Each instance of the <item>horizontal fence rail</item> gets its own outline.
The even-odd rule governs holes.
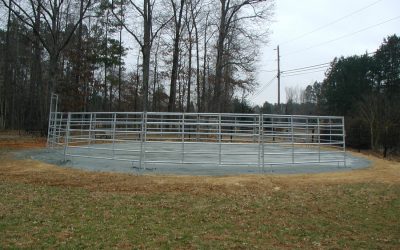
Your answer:
[[[264,167],[276,165],[317,164],[333,163],[339,166],[346,166],[344,118],[335,116],[311,116],[260,114],[226,114],[204,113],[173,113],[151,112],[73,112],[65,113],[57,112],[56,108],[51,110],[49,122],[48,147],[58,149],[64,156],[65,161],[70,157],[79,157],[130,162],[139,168],[144,169],[150,164],[199,164],[217,166],[257,166],[264,170]]]

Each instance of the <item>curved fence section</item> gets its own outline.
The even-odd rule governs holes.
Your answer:
[[[70,157],[81,157],[132,162],[134,166],[144,169],[152,164],[198,164],[208,166],[257,166],[261,168],[274,165],[319,164],[337,164],[337,166],[346,166],[345,139],[344,121],[343,117],[330,116],[311,116],[259,114],[226,114],[202,113],[125,112],[98,113],[94,112],[75,112],[63,113],[51,110],[49,122],[48,147],[58,149],[64,156],[65,161]]]

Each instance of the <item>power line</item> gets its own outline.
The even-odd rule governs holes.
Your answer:
[[[292,69],[281,71],[283,73],[288,73],[293,72],[304,71],[313,70],[319,68],[323,68],[327,67],[330,63],[328,62],[326,63],[318,64],[304,67]]]
[[[282,71],[281,70],[281,74],[288,74],[305,72],[312,71],[319,69],[322,69],[328,67],[331,63],[332,62],[327,62],[325,63],[317,64],[303,67],[295,68]],[[269,73],[276,72],[278,71],[276,70],[260,70],[260,71]],[[373,51],[375,52],[367,52],[364,54],[362,55],[372,55],[377,53],[377,51]]]
[[[284,71],[283,71],[278,72],[284,76],[282,77],[289,77],[303,75],[309,74],[313,73],[326,72],[325,68],[329,66],[332,62],[325,62],[327,63],[322,63],[308,66],[291,69]],[[265,89],[269,87],[272,83],[278,76],[274,76],[273,78],[258,91],[254,94],[252,95],[252,99],[257,98]],[[366,55],[370,55],[375,54],[378,52],[376,51],[372,52],[366,52]],[[262,70],[260,71],[269,72],[276,72],[279,70]],[[320,69],[323,68],[323,70]]]
[[[281,43],[281,45],[293,42],[311,34],[312,34],[325,28],[341,21],[342,20],[347,18],[364,10],[371,7],[372,6],[384,0],[378,0],[362,8],[352,12],[346,15],[331,22],[321,26],[309,32],[303,34],[288,41]]]
[[[323,70],[318,70],[306,72],[293,74],[283,74],[283,77],[287,77],[296,76],[309,74],[314,73],[324,72],[327,70],[325,69]]]
[[[314,65],[297,68],[281,71],[281,74],[285,76],[286,77],[300,75],[308,74],[311,73],[322,72],[326,71],[326,68],[332,63],[330,62],[325,62],[327,63],[316,64]],[[363,55],[373,55],[377,53],[377,51],[373,51],[375,52],[367,52]]]
[[[314,48],[319,47],[323,45],[331,43],[341,39],[349,37],[362,32],[376,27],[384,24],[395,20],[400,18],[400,16],[396,16],[396,17],[389,19],[386,20],[382,22],[372,25],[356,31],[343,35],[334,39],[323,42],[307,48],[297,51],[282,55],[285,56],[300,53]]]
[[[327,63],[323,63],[309,66],[297,68],[281,71],[282,74],[287,73],[291,73],[293,70],[293,74],[295,70],[297,72],[312,70],[319,68],[323,68],[330,65],[332,63],[330,62],[325,62]],[[276,69],[274,70],[258,70],[261,72],[271,73],[279,71]],[[373,55],[377,53],[377,51],[373,51],[375,52],[367,52],[364,54],[360,54],[363,55]]]
[[[280,72],[283,74],[287,74],[298,73],[311,71],[321,69],[327,69],[325,68],[329,67],[329,65],[325,65],[323,66],[315,67],[307,69],[292,71],[284,71]]]
[[[255,98],[257,96],[266,89],[266,88],[270,86],[270,85],[276,77],[276,76],[274,77],[267,83],[258,91],[254,94]]]
[[[268,73],[277,72],[277,70],[259,70],[259,71]]]
[[[265,89],[269,87],[274,80],[275,80],[276,76],[275,76],[266,84],[257,92],[251,97],[254,98],[255,98],[259,96]]]

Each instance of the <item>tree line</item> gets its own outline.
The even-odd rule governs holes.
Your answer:
[[[51,92],[59,93],[61,111],[129,111],[232,112],[236,104],[235,93],[248,92],[255,88],[255,65],[261,44],[267,42],[270,20],[273,13],[274,4],[272,0],[112,0],[0,0],[0,9],[7,20],[0,28],[1,55],[0,60],[0,129],[21,129],[46,132]]]
[[[261,107],[256,107],[257,111],[268,113],[280,111],[289,114],[300,114],[333,115],[344,116],[347,136],[346,143],[353,148],[364,149],[370,149],[381,152],[385,158],[389,152],[396,153],[400,148],[400,36],[392,35],[386,38],[375,53],[366,53],[360,56],[356,55],[353,56],[334,58],[325,74],[325,79],[321,82],[316,82],[307,86],[304,90],[293,88],[286,88],[287,103],[280,108],[267,102]]]
[[[298,114],[337,115],[346,116],[347,145],[358,148],[369,148],[387,153],[398,150],[400,139],[400,93],[400,38],[396,35],[387,37],[376,52],[357,56],[335,58],[326,72],[324,80],[307,86],[304,90],[286,88],[287,103],[280,106],[266,102],[262,107],[252,107],[244,96],[257,86],[255,79],[257,57],[261,44],[267,42],[270,22],[275,4],[271,0],[83,0],[0,0],[0,11],[5,21],[0,27],[0,129],[21,129],[46,133],[51,92],[60,94],[60,111],[132,111],[229,112],[245,113],[253,112]]]

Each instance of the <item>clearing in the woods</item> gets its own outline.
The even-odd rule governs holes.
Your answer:
[[[249,175],[218,177],[180,176],[140,176],[125,174],[89,172],[55,166],[32,160],[17,160],[11,155],[14,150],[45,146],[45,140],[6,132],[0,134],[0,248],[56,248],[60,247],[77,248],[85,247],[116,248],[261,248],[269,247],[274,248],[383,248],[394,249],[400,247],[400,162],[381,159],[375,156],[357,153],[352,154],[368,158],[372,163],[370,168],[346,172],[293,175]]]

